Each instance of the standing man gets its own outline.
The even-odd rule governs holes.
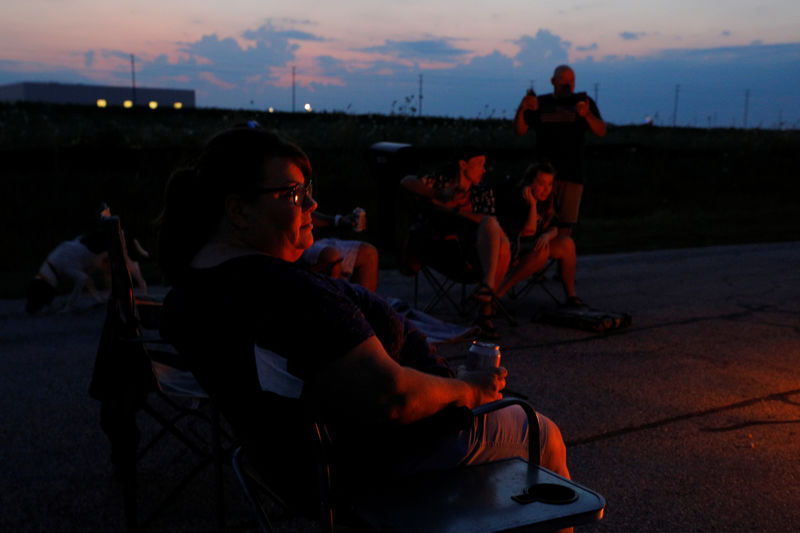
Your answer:
[[[553,191],[556,211],[560,220],[565,227],[559,229],[560,234],[569,235],[572,228],[577,222],[584,181],[583,162],[584,135],[587,130],[602,138],[606,133],[606,128],[596,104],[586,93],[574,93],[575,74],[568,65],[560,65],[555,69],[551,82],[554,88],[553,93],[537,97],[530,89],[521,102],[514,117],[515,132],[522,136],[532,127],[536,133],[537,159],[552,164],[556,171]]]

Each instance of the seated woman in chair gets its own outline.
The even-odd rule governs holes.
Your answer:
[[[325,421],[338,449],[352,459],[348,474],[384,472],[404,473],[491,461],[504,457],[527,456],[527,418],[516,406],[482,416],[464,429],[429,425],[424,432],[416,423],[454,407],[471,408],[501,398],[507,372],[504,368],[467,372],[456,379],[443,360],[434,356],[424,336],[391,310],[391,305],[363,287],[315,273],[294,264],[312,242],[312,214],[317,205],[311,194],[311,166],[301,149],[269,131],[238,128],[222,132],[209,141],[195,171],[176,173],[168,184],[161,221],[159,256],[165,275],[174,285],[164,304],[162,334],[187,358],[195,376],[224,415],[251,456],[260,456],[262,469],[291,502],[312,496],[315,476],[306,413],[310,410]],[[563,442],[557,426],[544,416],[540,417],[541,465],[568,476]]]
[[[320,240],[315,240],[314,244],[303,252],[301,260],[307,263],[313,270],[324,273],[335,278],[344,278],[375,292],[378,284],[379,258],[377,248],[366,241],[325,238]],[[314,227],[351,227],[355,229],[359,223],[357,213],[331,216],[315,211],[311,214]]]
[[[438,229],[445,231],[451,229],[462,242],[474,247],[483,274],[482,285],[474,295],[477,300],[483,304],[476,322],[485,338],[500,338],[491,320],[494,312],[492,304],[494,292],[507,272],[510,259],[510,243],[494,214],[494,201],[491,189],[478,187],[485,172],[485,156],[472,150],[459,159],[457,171],[451,175],[421,176],[409,175],[402,179],[401,185],[411,192],[428,199],[446,215],[437,217],[436,223],[446,226]]]
[[[507,276],[500,285],[497,291],[498,297],[502,297],[515,285],[542,270],[550,259],[559,259],[559,273],[566,297],[565,306],[580,307],[584,305],[575,292],[576,253],[574,242],[568,234],[559,233],[553,202],[552,190],[555,171],[551,165],[544,163],[529,165],[520,184],[512,188],[510,194],[514,196],[511,205],[503,207],[513,211],[503,220],[516,220],[522,223],[513,229],[507,225],[518,225],[513,222],[504,222],[510,234],[516,235],[512,239],[512,265]]]

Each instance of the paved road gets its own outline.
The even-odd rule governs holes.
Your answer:
[[[567,443],[572,477],[603,494],[608,502],[605,520],[580,531],[798,531],[800,516],[800,242],[582,257],[579,261],[578,293],[595,307],[630,312],[634,325],[613,335],[599,336],[588,332],[529,322],[536,308],[553,304],[539,288],[510,304],[521,325],[513,329],[501,322],[503,363],[510,371],[509,387],[523,394],[559,424]],[[85,394],[103,317],[103,308],[33,318],[23,315],[21,301],[0,301],[0,385],[3,401],[0,458],[0,531],[119,531],[118,489],[109,473],[106,443],[97,425],[98,405]],[[151,531],[211,531],[214,523],[207,477],[152,526]],[[164,489],[187,459],[176,446],[164,445],[146,459],[142,470],[143,508]],[[227,500],[231,530],[246,530],[248,514],[229,472]],[[412,280],[384,271],[379,292],[411,300]],[[443,345],[440,351],[457,363],[467,347],[463,345]]]

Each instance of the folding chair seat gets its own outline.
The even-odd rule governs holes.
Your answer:
[[[225,526],[222,488],[223,438],[231,442],[231,437],[222,428],[219,414],[176,351],[158,336],[156,331],[145,332],[138,309],[147,309],[148,325],[155,328],[161,303],[151,299],[134,298],[133,286],[125,258],[125,244],[118,217],[108,217],[103,223],[108,245],[111,270],[111,292],[90,388],[90,395],[101,401],[101,426],[111,443],[112,463],[123,486],[126,525],[129,531],[137,530],[155,520],[197,475],[210,465],[215,466],[215,496],[217,508],[217,524],[220,530]],[[137,463],[167,435],[171,435],[198,456],[198,462],[163,499],[146,518],[140,519],[138,511]],[[140,433],[136,421],[137,411],[143,411],[158,423],[159,429],[148,443],[140,446]],[[186,419],[197,421],[210,438],[183,426]]]
[[[469,286],[480,286],[482,282],[480,262],[474,244],[465,243],[456,231],[444,229],[451,225],[446,220],[456,215],[444,213],[418,202],[407,202],[417,213],[416,217],[417,221],[410,225],[405,236],[401,241],[400,260],[402,273],[414,276],[414,308],[420,308],[419,295],[419,276],[421,272],[434,294],[421,310],[430,313],[442,302],[446,302],[460,317],[467,317],[476,311],[479,303],[470,297]],[[492,305],[513,325],[517,325],[500,300],[495,298]]]
[[[535,287],[541,288],[555,303],[560,303],[560,299],[549,289],[547,282],[547,274],[553,265],[557,264],[557,260],[551,258],[542,269],[532,275],[526,280],[521,282],[511,289],[508,293],[509,298],[515,300],[522,297]]]
[[[317,437],[320,493],[320,527],[324,532],[339,529],[403,532],[431,531],[456,533],[510,531],[549,531],[599,521],[603,516],[605,501],[600,494],[550,471],[538,465],[539,439],[535,429],[531,430],[529,461],[518,458],[424,473],[406,477],[371,480],[366,484],[353,483],[347,473],[337,466],[335,446],[322,423],[313,423],[314,433]],[[266,486],[252,469],[248,468],[240,448],[234,455],[234,467],[262,532],[273,532],[268,509],[262,504]],[[478,416],[513,405],[521,405],[529,419],[529,427],[538,428],[537,415],[531,406],[522,400],[510,398],[477,407],[469,416]]]

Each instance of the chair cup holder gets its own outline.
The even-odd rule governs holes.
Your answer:
[[[578,499],[578,495],[575,490],[567,486],[558,484],[548,483],[541,483],[532,485],[527,488],[520,494],[512,496],[513,500],[521,504],[526,504],[534,502],[538,502],[553,505],[562,505],[572,503]]]

